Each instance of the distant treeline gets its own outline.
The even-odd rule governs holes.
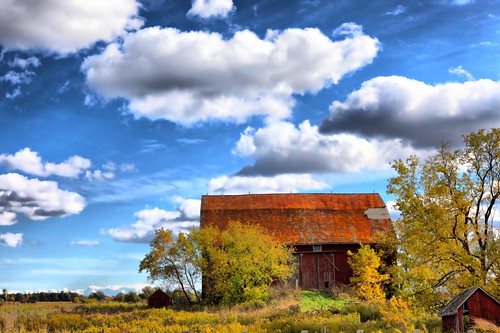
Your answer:
[[[36,293],[27,293],[29,294],[22,293],[8,294],[6,300],[4,295],[0,297],[4,301],[13,301],[23,303],[49,302],[80,302],[87,297],[74,292],[38,292]]]
[[[4,293],[0,296],[0,302],[15,302],[26,303],[49,302],[65,302],[84,303],[90,301],[113,301],[133,303],[141,301],[148,298],[154,291],[154,289],[150,287],[145,287],[139,295],[135,291],[130,291],[126,294],[122,292],[114,296],[108,296],[101,291],[91,292],[88,297],[74,292],[46,292],[24,293],[8,293],[6,289],[4,289]]]

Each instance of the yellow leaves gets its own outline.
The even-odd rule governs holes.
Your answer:
[[[464,136],[465,148],[453,151],[445,144],[434,154],[421,163],[416,157],[410,157],[406,161],[398,160],[391,164],[397,175],[389,180],[387,192],[396,196],[396,206],[401,212],[402,218],[395,222],[401,264],[400,280],[405,291],[420,295],[421,300],[428,298],[429,292],[443,287],[450,292],[468,286],[493,284],[500,266],[499,245],[493,230],[493,212],[498,209],[497,199],[500,199],[500,129],[482,130]],[[426,299],[432,303],[436,300]]]
[[[380,311],[385,322],[388,328],[390,327],[399,329],[400,331],[407,332],[411,332],[414,328],[413,319],[413,315],[409,305],[403,298],[399,297],[392,297],[385,305]]]
[[[279,281],[285,280],[292,272],[292,268],[289,264],[292,258],[290,249],[278,243],[257,226],[249,225],[244,225],[238,222],[231,222],[223,232],[210,232],[207,237],[214,237],[213,241],[205,240],[203,250],[205,254],[203,270],[205,281],[204,290],[209,298],[208,301],[213,303],[234,304],[256,299],[263,299],[267,297],[267,288],[274,280]]]
[[[367,245],[362,245],[356,254],[353,255],[349,250],[348,254],[350,254],[349,263],[353,271],[353,277],[351,277],[350,281],[353,286],[353,288],[360,297],[366,300],[381,302],[385,301],[385,294],[382,289],[381,283],[389,279],[389,274],[381,274],[378,270],[381,264],[381,260],[375,251]]]

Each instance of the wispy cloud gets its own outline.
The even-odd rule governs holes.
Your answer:
[[[475,80],[474,76],[460,65],[461,66],[459,66],[455,68],[451,68],[449,69],[449,73],[459,76],[463,76],[467,78],[468,81],[473,81]]]
[[[69,245],[72,246],[95,246],[100,245],[100,242],[96,240],[80,240],[76,241],[71,241]]]
[[[386,12],[386,15],[395,16],[401,15],[402,14],[406,12],[406,7],[402,5],[398,5],[396,8],[390,11]]]

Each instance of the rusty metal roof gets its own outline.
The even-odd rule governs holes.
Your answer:
[[[258,224],[283,243],[292,245],[313,244],[361,243],[366,244],[376,243],[377,233],[393,232],[393,227],[385,204],[379,194],[249,194],[247,195],[207,195],[202,197],[200,227],[215,226],[223,230],[230,221],[236,221],[246,224]]]

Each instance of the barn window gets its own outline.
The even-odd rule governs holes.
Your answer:
[[[322,250],[322,245],[313,245],[313,251],[316,252],[321,252]]]

